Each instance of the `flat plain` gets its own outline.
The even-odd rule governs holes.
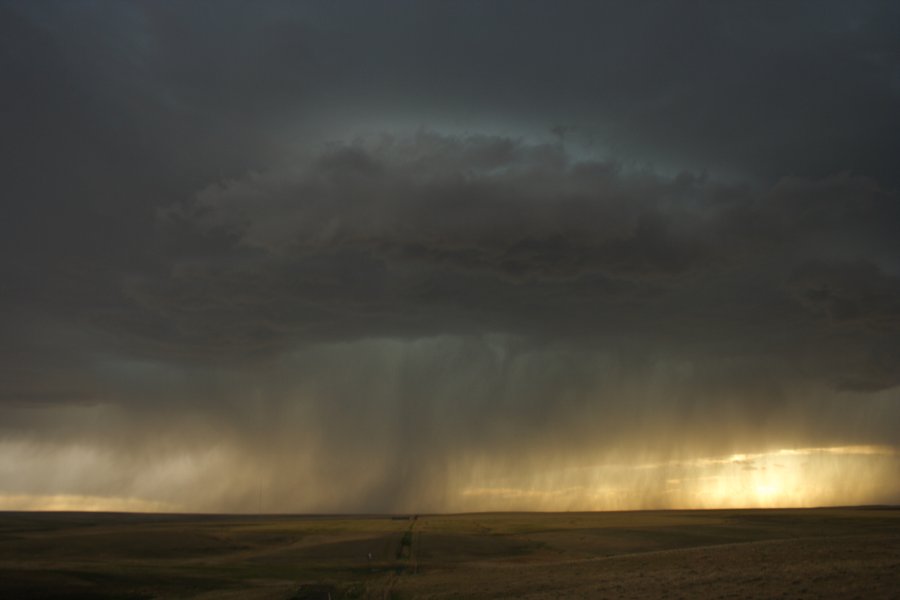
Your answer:
[[[782,510],[660,511],[573,513],[485,513],[450,515],[265,516],[23,512],[0,512],[0,598],[75,600],[79,599],[222,598],[233,599],[466,598],[900,598],[900,509],[883,507]]]

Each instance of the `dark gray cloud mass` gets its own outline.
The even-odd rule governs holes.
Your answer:
[[[0,506],[38,506],[47,496],[128,499],[138,507],[208,510],[250,510],[264,488],[272,510],[456,510],[468,508],[648,507],[697,504],[697,489],[673,492],[666,482],[689,480],[684,461],[770,452],[781,449],[848,448],[852,456],[880,456],[879,476],[900,474],[900,326],[900,11],[892,2],[452,2],[32,2],[0,1],[0,172],[3,176],[0,231]],[[899,502],[898,487],[854,482],[808,502]],[[654,477],[583,469],[656,468]]]

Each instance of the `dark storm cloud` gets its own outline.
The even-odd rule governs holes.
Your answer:
[[[895,211],[896,197],[864,178],[838,176],[822,180],[784,179],[768,190],[716,183],[685,173],[670,179],[646,171],[628,172],[614,164],[569,161],[559,146],[535,146],[497,137],[454,138],[422,133],[410,139],[385,139],[332,149],[287,167],[211,186],[189,202],[160,213],[160,227],[211,241],[206,252],[178,256],[166,271],[125,281],[125,294],[133,304],[125,313],[158,320],[148,331],[164,333],[163,323],[178,330],[200,351],[252,353],[251,349],[293,341],[484,332],[585,338],[634,334],[680,341],[687,350],[730,337],[735,348],[779,338],[788,330],[798,337],[780,351],[794,353],[798,341],[829,333],[827,321],[804,320],[810,300],[800,291],[810,260],[880,260],[890,267],[896,242],[880,221]],[[869,299],[864,270],[848,287]],[[897,290],[884,284],[879,302],[890,305]],[[714,317],[718,326],[706,331],[702,325]]]
[[[900,277],[888,275],[872,262],[861,260],[854,262],[835,262],[811,261],[798,267],[792,275],[791,284],[798,298],[809,310],[828,324],[832,336],[841,340],[841,345],[852,353],[862,353],[863,357],[845,357],[837,371],[839,375],[838,386],[847,389],[871,390],[900,384],[897,366],[900,359],[900,344],[898,340],[900,329]],[[857,372],[846,373],[850,365],[856,366]]]
[[[898,443],[896,387],[900,382],[900,200],[895,166],[900,158],[900,11],[892,2],[693,3],[497,2],[485,3],[1,2],[0,7],[0,167],[2,174],[0,340],[0,442],[88,445],[107,457],[129,449],[127,470],[151,468],[155,458],[209,450],[208,464],[231,461],[247,478],[204,495],[203,507],[251,505],[257,461],[286,511],[298,492],[276,481],[294,466],[321,491],[302,506],[351,510],[425,505],[449,509],[462,473],[566,465],[596,451],[659,457],[807,444]],[[100,478],[89,491],[144,495],[148,483]]]
[[[897,30],[900,14],[893,3],[796,2],[762,6],[756,3],[668,2],[618,3],[574,2],[551,9],[539,2],[445,3],[410,3],[347,5],[309,17],[319,28],[337,38],[355,40],[346,51],[328,54],[329,65],[347,77],[341,83],[364,95],[382,111],[394,106],[420,120],[448,116],[468,129],[479,115],[505,123],[513,120],[568,132],[568,137],[611,149],[622,159],[697,169],[720,168],[751,176],[824,175],[841,170],[892,178],[899,147],[891,132],[897,130]],[[357,66],[346,75],[349,59]]]
[[[833,326],[887,333],[892,333],[900,329],[900,278],[889,276],[871,262],[860,261],[839,263],[811,262],[802,265],[793,273],[792,282],[796,289],[798,297],[813,311],[827,317]]]
[[[553,9],[540,2],[449,3],[423,2],[268,3],[264,8],[237,2],[149,2],[121,4],[13,3],[7,11],[10,66],[30,87],[17,97],[49,104],[68,107],[56,118],[81,127],[114,124],[133,141],[119,150],[164,149],[170,168],[213,166],[227,170],[269,143],[288,117],[308,125],[319,122],[343,132],[367,120],[400,117],[422,126],[438,120],[471,130],[489,121],[547,131],[555,125],[614,150],[623,159],[702,169],[718,166],[750,175],[826,175],[843,169],[878,177],[890,177],[897,154],[897,28],[900,15],[894,3],[795,2],[761,7],[754,3],[617,3],[571,2]],[[41,72],[56,76],[31,77],[37,59]],[[91,111],[92,119],[77,118],[81,107]]]

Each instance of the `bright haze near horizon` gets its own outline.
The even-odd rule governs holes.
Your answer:
[[[765,507],[900,503],[900,9],[896,2],[474,2],[1,1],[0,6],[0,174],[0,508],[232,512],[361,512]]]

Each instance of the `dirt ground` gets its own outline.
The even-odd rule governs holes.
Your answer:
[[[80,513],[0,513],[0,598],[72,600],[90,599],[198,598],[202,599],[493,598],[900,598],[900,510],[888,508],[624,512],[616,513],[505,513],[401,516],[237,516]]]

